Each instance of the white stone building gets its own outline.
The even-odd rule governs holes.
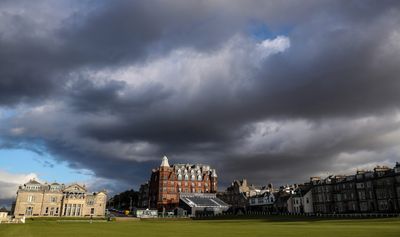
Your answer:
[[[306,186],[300,185],[294,192],[294,193],[288,201],[288,211],[291,213],[312,213],[314,212],[313,208],[312,193],[311,186]]]
[[[66,186],[62,184],[55,183],[49,184],[41,184],[35,180],[31,180],[18,188],[14,212],[14,216],[18,218],[23,216],[32,217],[58,217],[62,216],[69,217],[101,217],[105,216],[105,212],[107,196],[106,190],[94,193],[88,192],[85,186],[74,184]]]
[[[0,223],[5,222],[9,220],[8,214],[8,210],[3,207],[3,208],[0,209]]]

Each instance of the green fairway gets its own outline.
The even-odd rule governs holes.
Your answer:
[[[76,237],[83,236],[87,237],[134,236],[142,236],[146,237],[159,236],[184,237],[207,236],[224,236],[228,237],[237,236],[247,236],[252,237],[261,236],[266,237],[283,236],[287,237],[294,236],[321,236],[328,237],[349,236],[353,237],[384,236],[400,236],[400,218],[380,219],[350,220],[327,220],[305,219],[300,220],[276,218],[266,218],[268,219],[216,220],[201,220],[193,221],[189,220],[175,221],[153,220],[122,222],[84,223],[61,223],[54,221],[40,221],[36,220],[26,224],[0,225],[0,237],[44,237],[48,236],[67,237]]]

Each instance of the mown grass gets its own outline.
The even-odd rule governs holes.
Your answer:
[[[294,236],[298,237],[301,236],[310,237],[317,236],[330,237],[349,236],[353,237],[384,236],[400,236],[400,218],[373,219],[345,220],[329,220],[300,218],[286,218],[269,217],[260,219],[207,220],[183,220],[179,221],[175,220],[149,220],[143,221],[121,222],[92,223],[86,222],[74,222],[70,223],[44,220],[36,220],[23,224],[15,225],[17,224],[0,225],[0,237],[45,237],[49,236],[66,237],[78,237],[83,236],[87,237],[132,236],[146,236],[144,237],[169,236],[173,237],[188,236],[195,237],[199,236],[203,237],[210,236],[222,237],[247,236],[255,237],[259,236],[278,237],[282,236],[289,237]]]

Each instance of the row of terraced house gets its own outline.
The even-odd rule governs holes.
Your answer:
[[[400,213],[400,163],[397,162],[395,167],[391,168],[384,166],[378,166],[371,170],[358,170],[354,175],[331,175],[325,178],[317,177],[311,177],[308,183],[301,184],[287,185],[276,188],[271,184],[262,187],[258,187],[247,183],[246,179],[233,181],[226,191],[218,193],[218,197],[227,203],[231,205],[231,212],[236,212],[259,211],[268,212],[291,213],[323,213],[327,214],[336,213]]]

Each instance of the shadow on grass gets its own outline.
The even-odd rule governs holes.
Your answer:
[[[265,216],[252,216],[241,216],[218,216],[206,218],[199,218],[194,221],[218,221],[219,223],[223,222],[227,222],[238,220],[236,221],[241,221],[252,220],[250,221],[258,220],[264,222],[278,222],[276,223],[283,222],[287,223],[304,222],[315,222],[336,221],[341,222],[341,221],[345,222],[358,221],[366,221],[364,222],[372,221],[374,222],[379,221],[385,222],[386,221],[400,221],[400,218],[396,217],[379,218],[369,217],[360,217],[356,218],[352,217],[340,217],[342,218],[334,217],[327,217],[305,216],[277,216],[273,215]]]

